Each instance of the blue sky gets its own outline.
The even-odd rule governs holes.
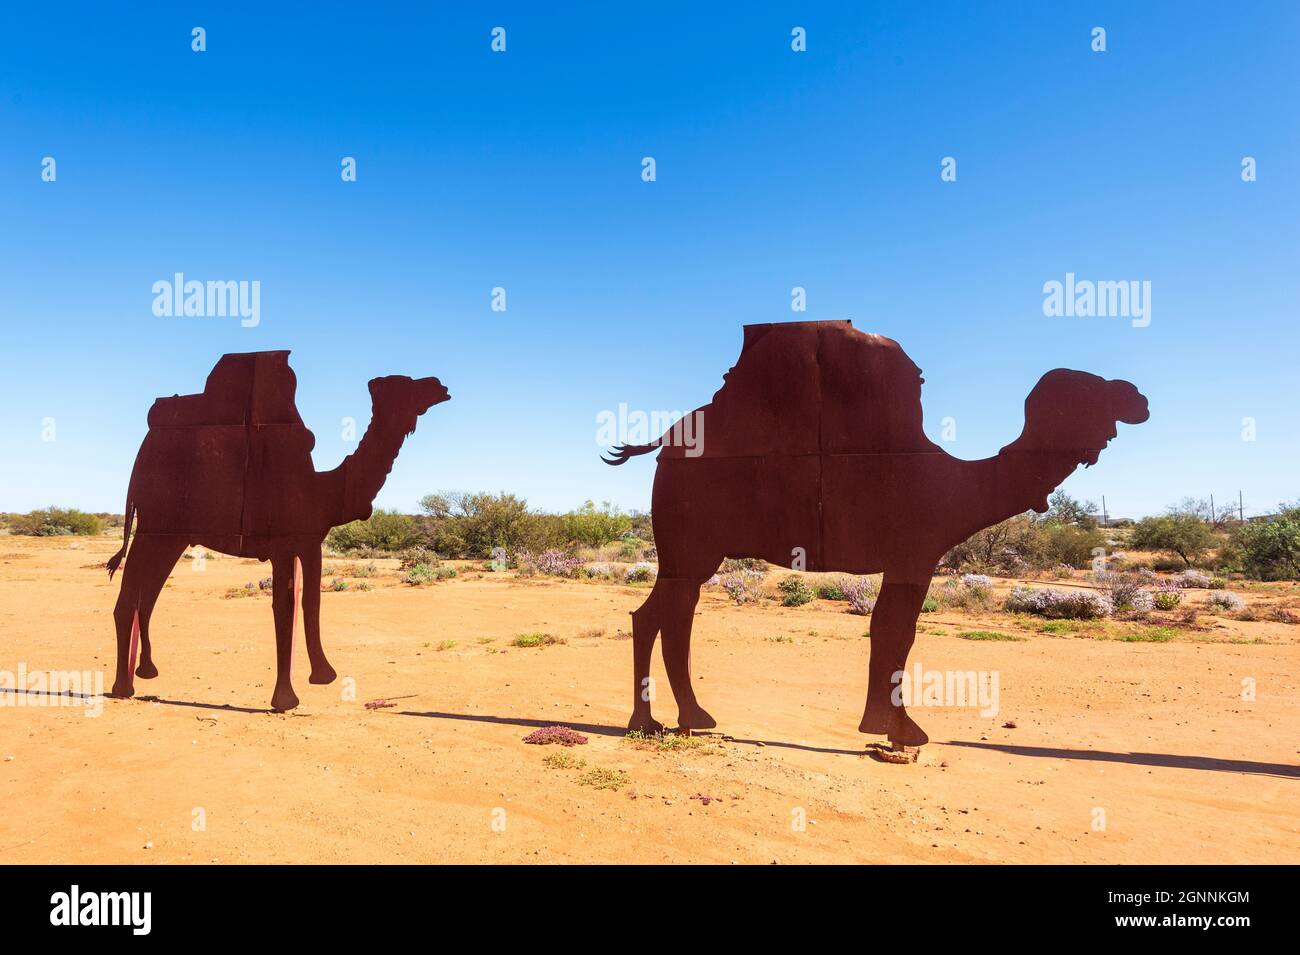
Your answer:
[[[455,397],[423,417],[377,503],[406,510],[437,489],[510,490],[549,510],[607,498],[627,508],[648,507],[652,459],[610,469],[598,461],[596,414],[618,406],[686,411],[707,402],[738,353],[743,323],[836,318],[897,339],[925,372],[926,430],[938,441],[944,416],[957,420],[950,453],[972,459],[994,453],[1019,433],[1024,397],[1043,371],[1060,365],[1133,380],[1151,400],[1151,421],[1122,431],[1098,465],[1064,486],[1122,516],[1155,513],[1182,497],[1243,493],[1249,513],[1298,495],[1300,214],[1295,4],[782,4],[613,6],[313,4],[289,15],[252,4],[179,4],[5,8],[0,25],[0,511],[56,504],[117,512],[154,397],[196,391],[222,352],[290,348],[319,468],[331,467],[355,446],[341,437],[341,417],[368,418],[367,378],[381,374],[439,375]],[[261,325],[243,329],[235,318],[156,318],[151,285],[179,271],[189,278],[260,280]],[[1121,318],[1044,317],[1042,284],[1065,277],[1152,282],[1150,327]],[[790,312],[791,287],[807,288],[807,313]],[[358,181],[340,181],[341,157],[356,157]],[[1242,157],[1257,158],[1258,182],[1241,182]],[[957,158],[957,182],[940,181],[942,157]],[[506,28],[507,52],[490,51],[492,27]],[[657,182],[641,181],[641,157],[656,158]],[[191,51],[192,27],[207,29],[207,52]],[[807,29],[807,52],[789,49],[794,26]],[[507,312],[489,309],[494,286],[506,288]],[[1090,49],[1094,26],[1106,28],[1107,52]],[[44,156],[56,158],[57,181],[40,180]],[[1255,419],[1256,440],[1242,441],[1242,418]],[[55,441],[41,440],[44,419],[55,419]]]

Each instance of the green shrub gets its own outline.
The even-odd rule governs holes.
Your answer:
[[[420,564],[430,567],[437,567],[441,562],[440,556],[433,550],[425,546],[419,545],[401,550],[397,555],[399,562],[399,569],[404,570]]]
[[[404,583],[414,586],[424,585],[429,583],[436,579],[436,573],[435,569],[425,564],[416,564],[409,568],[401,578]]]
[[[954,573],[973,572],[1009,576],[1028,570],[1042,571],[1059,567],[1085,568],[1089,566],[1095,549],[1106,547],[1106,535],[1086,519],[1082,525],[1062,523],[1050,513],[1041,519],[1031,514],[1019,515],[978,532],[947,553],[940,562],[940,568]],[[1087,504],[1074,507],[1057,507],[1058,514],[1073,513]]]
[[[1162,590],[1156,592],[1153,596],[1154,605],[1158,609],[1165,611],[1171,610],[1179,604],[1181,600],[1181,594],[1175,590]]]
[[[103,518],[74,509],[49,507],[44,509],[35,510],[23,515],[14,515],[9,518],[10,533],[29,536],[96,536],[103,533],[105,525]]]
[[[555,637],[548,633],[535,632],[519,635],[512,640],[510,645],[519,648],[531,648],[548,646],[566,643],[564,639]]]
[[[1177,631],[1167,627],[1147,627],[1124,633],[1114,639],[1123,642],[1168,642],[1176,636]]]
[[[1196,514],[1184,511],[1169,513],[1163,516],[1142,518],[1134,527],[1130,536],[1130,545],[1137,549],[1157,551],[1175,555],[1182,560],[1184,566],[1189,567],[1215,545],[1218,539],[1209,525]]]
[[[1027,638],[1019,636],[989,631],[964,631],[957,634],[959,638],[975,641],[1025,641]]]
[[[816,595],[821,599],[832,601],[842,601],[847,599],[840,578],[833,578],[819,582],[816,588]]]
[[[1300,504],[1291,506],[1281,506],[1279,516],[1273,521],[1254,521],[1240,526],[1233,535],[1232,546],[1238,556],[1242,570],[1253,577],[1264,580],[1300,580]]]
[[[332,549],[340,553],[363,552],[399,552],[420,542],[417,521],[411,516],[388,510],[375,510],[369,519],[362,521],[355,521],[332,529],[327,536],[326,543]]]
[[[419,504],[424,514],[424,533],[427,545],[444,556],[477,559],[490,558],[495,547],[512,553],[520,549],[539,553],[551,548],[563,547],[567,542],[564,534],[562,517],[529,511],[526,500],[513,495],[463,492],[446,492],[424,497]]]
[[[629,782],[629,775],[624,770],[595,767],[578,778],[578,783],[582,785],[600,789],[618,790]]]
[[[811,601],[814,597],[814,593],[801,576],[794,574],[789,574],[778,583],[778,588],[783,596],[782,605],[790,607],[803,605]]]
[[[589,499],[581,507],[562,516],[562,529],[568,541],[597,548],[607,543],[618,540],[631,531],[632,518],[606,501],[598,507]]]

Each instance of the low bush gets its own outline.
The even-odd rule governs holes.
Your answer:
[[[423,546],[417,546],[404,549],[398,553],[399,569],[405,570],[420,564],[431,567],[436,567],[441,563],[441,559],[435,551]]]
[[[568,747],[588,744],[588,738],[582,734],[568,727],[558,725],[554,725],[537,729],[523,738],[523,742],[527,744],[540,745],[554,744]]]
[[[1109,595],[1113,609],[1118,612],[1147,613],[1155,608],[1154,597],[1143,588],[1144,580],[1136,575],[1120,574],[1112,574],[1109,578]]]
[[[1207,601],[1207,606],[1213,609],[1228,611],[1240,611],[1246,607],[1246,602],[1237,595],[1225,590],[1215,590],[1208,594]]]
[[[536,555],[526,549],[518,549],[514,555],[513,562],[522,576],[530,576],[537,574],[548,576],[575,577],[583,565],[580,558],[565,553],[557,549],[548,549]]]
[[[1007,611],[1029,613],[1052,619],[1092,619],[1109,616],[1114,610],[1108,597],[1089,590],[1072,590],[1040,589],[1017,587],[1009,595],[1004,606]]]
[[[962,631],[957,634],[958,638],[975,641],[1025,641],[1027,638],[1020,636],[990,631]]]
[[[849,611],[854,614],[861,615],[866,615],[873,611],[877,596],[877,590],[875,582],[869,577],[851,577],[844,579],[841,585],[846,598],[850,605]]]
[[[558,638],[548,633],[535,632],[519,635],[512,640],[510,645],[519,648],[535,648],[563,644],[567,642],[562,638]]]
[[[932,592],[939,605],[944,608],[977,611],[990,609],[993,603],[991,579],[982,575],[968,575],[958,578],[949,578]],[[972,583],[966,582],[968,577]]]
[[[715,582],[724,589],[737,605],[748,603],[758,599],[763,595],[762,583],[765,576],[763,572],[756,570],[743,568],[719,574],[710,582]]]
[[[625,574],[625,581],[628,583],[638,583],[647,582],[653,579],[657,576],[657,567],[647,562],[639,562],[628,568]]]
[[[788,607],[799,606],[809,603],[814,599],[814,593],[801,576],[796,574],[789,574],[778,583],[778,590],[782,593],[782,604]]]
[[[1197,569],[1189,568],[1177,575],[1174,580],[1179,587],[1190,589],[1209,589],[1213,580],[1209,575]]]
[[[1171,610],[1178,606],[1181,600],[1181,595],[1177,589],[1161,589],[1154,594],[1152,599],[1155,607],[1161,610],[1166,611]]]
[[[846,599],[842,583],[839,578],[830,578],[819,581],[815,588],[816,596],[821,599],[833,601],[842,601]]]
[[[401,580],[408,585],[417,586],[430,583],[436,579],[436,569],[426,564],[415,564],[407,569],[406,573],[402,575]]]

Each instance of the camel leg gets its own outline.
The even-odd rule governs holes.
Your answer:
[[[634,709],[628,724],[628,730],[654,734],[662,732],[664,726],[652,717],[650,694],[650,668],[654,644],[660,628],[659,608],[662,602],[663,591],[661,577],[655,584],[650,595],[640,607],[632,613],[634,666]]]
[[[338,677],[324,654],[320,636],[320,604],[321,552],[317,549],[300,555],[302,579],[301,603],[303,615],[307,651],[311,666],[310,684],[330,684]]]
[[[138,611],[138,621],[140,644],[139,663],[135,670],[136,675],[144,679],[152,679],[158,677],[158,671],[152,659],[152,649],[150,637],[150,624],[152,613],[162,590],[171,571],[185,551],[186,544],[182,541],[169,541],[163,540],[159,545],[164,551],[158,562],[164,568],[157,579],[149,581],[149,586],[141,593]]]
[[[114,612],[117,641],[117,658],[115,678],[111,696],[128,699],[134,692],[132,669],[135,664],[136,639],[140,639],[142,652],[136,673],[144,679],[158,675],[152,661],[148,632],[149,622],[154,606],[171,570],[184,550],[184,545],[165,538],[137,535],[131,546]]]
[[[701,581],[676,579],[668,582],[664,597],[663,624],[663,654],[665,666],[679,711],[679,727],[684,730],[715,728],[716,722],[698,703],[692,683],[690,669],[690,645],[694,614],[699,598]]]
[[[294,553],[276,555],[272,559],[272,591],[277,651],[277,677],[271,703],[272,709],[279,712],[295,708],[300,703],[293,690],[291,680],[292,651],[296,611],[295,590],[296,563]]]
[[[871,615],[870,633],[871,639],[868,695],[864,715],[859,727],[861,733],[885,733],[892,743],[910,746],[919,746],[929,741],[927,734],[910,718],[901,702],[895,707],[892,697],[895,675],[906,669],[907,658],[915,638],[916,623],[928,589],[927,584],[893,582],[886,573],[879,598]]]

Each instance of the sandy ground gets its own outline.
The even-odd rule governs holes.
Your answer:
[[[869,739],[856,732],[865,693],[869,621],[830,603],[733,607],[717,590],[705,594],[695,623],[694,664],[699,699],[719,721],[719,729],[680,752],[638,747],[622,738],[631,703],[629,616],[647,591],[604,583],[517,579],[473,572],[416,590],[385,576],[322,597],[324,642],[341,682],[312,687],[299,635],[294,680],[303,705],[291,715],[269,714],[274,654],[269,597],[228,599],[226,591],[270,574],[265,564],[224,558],[177,565],[153,620],[158,679],[135,684],[157,700],[106,701],[102,708],[52,705],[47,695],[0,693],[0,862],[155,863],[272,862],[1198,862],[1300,862],[1300,626],[1208,620],[1205,632],[1159,644],[1036,633],[999,614],[926,614],[912,659],[931,669],[997,671],[1000,711],[987,717],[970,708],[912,708],[933,739],[914,766],[887,765],[862,755]],[[114,585],[100,567],[117,541],[0,537],[0,671],[93,669],[112,682]],[[591,740],[569,750],[521,743],[536,726],[574,726]],[[528,650],[508,645],[517,634],[550,632],[567,643]],[[981,628],[1022,634],[1021,642],[974,642],[955,634]],[[657,659],[658,717],[670,724],[676,711]],[[619,790],[584,785],[613,775],[627,774]],[[559,751],[586,765],[564,768],[545,761]],[[1256,700],[1241,697],[1245,679],[1254,680]],[[396,705],[366,710],[378,698]]]

